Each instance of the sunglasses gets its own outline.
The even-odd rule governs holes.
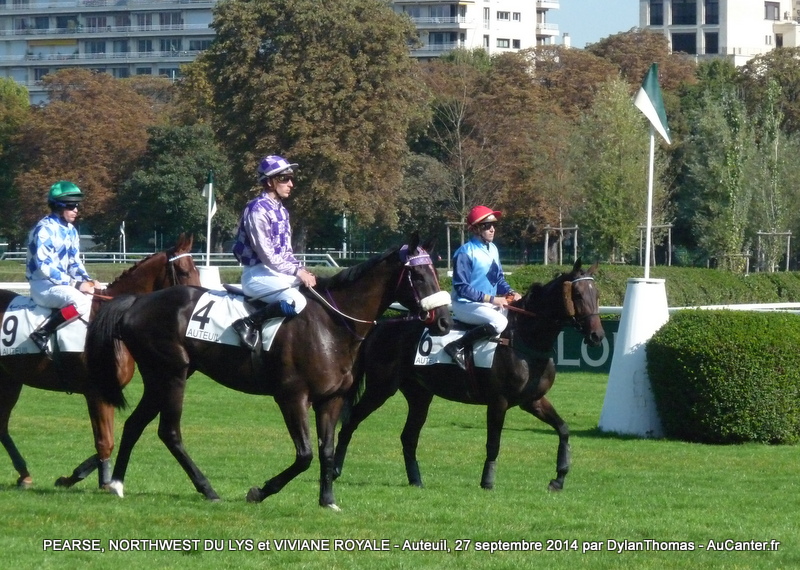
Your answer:
[[[485,231],[494,228],[496,228],[497,224],[496,222],[487,222],[479,224],[479,226],[481,231]]]
[[[63,209],[73,211],[78,209],[79,205],[78,203],[59,203],[58,206]]]
[[[295,179],[293,175],[280,175],[275,177],[280,183],[294,182],[294,178]]]

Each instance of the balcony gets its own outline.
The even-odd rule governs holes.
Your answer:
[[[460,30],[472,27],[473,19],[468,20],[464,17],[416,17],[411,19],[417,29],[432,30]]]
[[[559,36],[559,28],[558,24],[548,23],[537,23],[535,30],[537,36]]]
[[[72,28],[55,28],[41,29],[31,28],[8,30],[0,30],[0,36],[35,36],[39,38],[50,36],[61,37],[65,35],[122,34],[138,34],[153,35],[162,32],[174,32],[179,31],[213,35],[215,31],[204,24],[173,24],[171,25],[152,25],[140,26],[136,25],[126,26],[111,26],[95,27],[79,26]]]
[[[141,11],[147,10],[162,11],[166,8],[181,6],[191,8],[212,7],[216,4],[216,0],[72,0],[32,0],[28,2],[22,2],[10,0],[4,5],[0,5],[0,13],[13,13],[19,15],[27,13],[36,14],[48,13],[53,14],[83,10],[94,12],[100,10],[112,12],[116,12],[132,10]]]
[[[129,52],[119,53],[83,53],[61,54],[42,54],[19,56],[0,56],[0,67],[5,67],[18,65],[22,62],[29,66],[41,66],[69,64],[71,63],[84,65],[88,63],[111,63],[124,62],[125,64],[141,62],[182,63],[193,61],[203,51],[197,50],[182,50],[176,51]]]
[[[459,48],[464,48],[465,46],[463,42],[448,42],[446,43],[441,43],[427,44],[417,48],[411,49],[410,54],[413,57],[438,57],[444,54]]]
[[[536,8],[539,10],[545,10],[552,9],[556,10],[560,9],[560,0],[536,0]]]

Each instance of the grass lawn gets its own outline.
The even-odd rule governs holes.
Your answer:
[[[555,474],[557,438],[550,428],[517,409],[508,413],[494,491],[479,489],[485,443],[484,408],[435,400],[420,442],[419,457],[426,488],[417,490],[406,485],[399,440],[406,404],[398,395],[363,424],[354,438],[342,478],[334,485],[341,513],[318,508],[318,462],[278,494],[257,505],[244,502],[245,492],[290,465],[295,452],[273,399],[245,395],[223,388],[199,374],[189,382],[182,427],[185,445],[224,501],[215,505],[204,500],[157,437],[155,422],[147,429],[132,455],[123,500],[97,490],[95,476],[70,490],[51,486],[92,452],[91,435],[83,397],[25,389],[13,416],[10,429],[34,476],[35,488],[23,492],[14,486],[16,475],[5,453],[0,460],[0,559],[6,568],[259,568],[270,567],[343,569],[368,568],[461,569],[465,567],[498,568],[791,568],[800,566],[800,538],[797,531],[800,452],[798,446],[714,446],[607,436],[596,431],[608,377],[600,374],[560,373],[550,396],[572,429],[573,466],[562,493],[547,492],[547,484]],[[105,551],[54,550],[47,541],[76,539]],[[126,391],[131,403],[137,402],[142,382],[137,377]],[[117,442],[128,411],[118,414]]]

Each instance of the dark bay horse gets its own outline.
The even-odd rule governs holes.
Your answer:
[[[310,302],[300,314],[283,322],[269,350],[254,359],[250,351],[238,346],[207,342],[186,336],[189,320],[202,318],[203,309],[194,307],[206,290],[201,288],[179,287],[134,298],[119,299],[106,304],[90,326],[86,347],[92,383],[107,401],[118,406],[125,405],[116,375],[113,347],[120,337],[132,354],[143,378],[144,388],[142,398],[125,423],[110,489],[120,497],[131,452],[146,426],[160,413],[158,436],[187,473],[198,492],[211,501],[220,498],[186,452],[181,439],[180,421],[187,378],[197,370],[223,385],[244,393],[272,396],[279,407],[296,450],[294,463],[260,487],[252,487],[247,495],[248,502],[259,502],[278,492],[295,477],[310,467],[313,454],[308,414],[309,406],[315,410],[320,470],[319,505],[337,510],[333,490],[334,434],[344,397],[353,384],[352,369],[361,342],[376,320],[395,300],[415,311],[434,334],[445,334],[450,327],[449,294],[440,291],[437,275],[428,254],[415,234],[408,246],[393,249],[329,278],[320,278],[312,291],[304,290]]]
[[[569,428],[545,396],[554,383],[556,372],[552,356],[554,342],[564,326],[571,323],[581,331],[587,344],[597,346],[605,337],[598,313],[598,291],[592,278],[597,266],[583,272],[579,259],[570,273],[564,274],[545,285],[533,284],[523,298],[513,303],[513,309],[509,311],[509,324],[503,333],[490,368],[473,368],[474,376],[453,364],[414,365],[414,356],[423,332],[420,327],[398,327],[391,323],[378,325],[363,343],[356,370],[356,382],[365,382],[355,403],[357,389],[351,392],[347,410],[344,414],[335,452],[335,477],[340,476],[349,443],[358,425],[399,389],[408,402],[408,413],[401,440],[409,485],[422,487],[422,481],[416,456],[418,441],[434,396],[468,404],[487,406],[486,458],[481,481],[482,488],[493,489],[502,429],[507,409],[518,406],[554,428],[559,436],[557,459],[557,478],[550,482],[550,490],[561,490],[570,465]]]
[[[44,353],[0,355],[0,439],[19,475],[17,486],[30,487],[33,482],[25,461],[11,437],[8,430],[10,415],[19,398],[23,385],[46,390],[83,394],[86,399],[94,437],[96,453],[80,464],[69,477],[60,477],[55,485],[70,487],[84,478],[100,466],[100,487],[110,482],[110,457],[114,444],[114,408],[86,391],[87,372],[83,353],[66,352],[50,360]],[[199,285],[199,274],[190,253],[194,238],[182,234],[174,247],[148,256],[124,272],[94,299],[92,309],[94,315],[104,298],[121,294],[146,293],[178,284]],[[127,384],[133,375],[134,363],[125,350],[120,351],[120,390]],[[0,323],[9,304],[19,294],[0,289]],[[13,328],[0,332],[0,338],[4,343],[15,332]]]

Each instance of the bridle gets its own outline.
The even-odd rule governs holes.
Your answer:
[[[400,287],[405,277],[414,296],[415,301],[422,311],[417,315],[388,319],[383,322],[389,322],[418,320],[423,321],[427,324],[431,324],[435,318],[434,310],[439,307],[450,305],[450,295],[444,290],[422,298],[413,283],[410,268],[422,265],[430,267],[438,287],[438,277],[429,254],[420,247],[420,254],[408,256],[408,245],[400,247],[399,253],[403,266],[394,289],[395,294]],[[376,325],[378,321],[369,321],[356,318],[341,312],[333,303],[333,299],[328,300],[312,287],[307,290],[332,311],[344,318],[354,322]]]
[[[582,323],[589,318],[597,315],[600,313],[591,313],[578,317],[575,313],[574,303],[572,297],[572,288],[574,283],[581,281],[594,281],[593,277],[589,275],[585,275],[562,283],[562,296],[564,304],[564,308],[568,319],[579,332],[582,328]],[[522,315],[534,318],[543,316],[508,304],[507,308],[512,311]],[[552,320],[559,321],[562,319],[558,318]]]
[[[419,248],[419,253],[415,255],[408,255],[408,245],[403,245],[399,252],[404,264],[395,287],[395,292],[398,290],[405,276],[417,306],[422,310],[418,314],[389,320],[421,320],[428,326],[435,321],[435,310],[440,307],[451,305],[451,297],[448,292],[440,290],[422,298],[413,283],[411,272],[411,267],[425,266],[430,269],[438,289],[440,289],[438,277],[430,255],[423,249]]]
[[[186,253],[181,253],[168,258],[167,262],[169,267],[169,272],[171,279],[171,285],[178,285],[178,278],[174,263],[175,261],[185,257],[192,257],[192,252],[184,252]]]

